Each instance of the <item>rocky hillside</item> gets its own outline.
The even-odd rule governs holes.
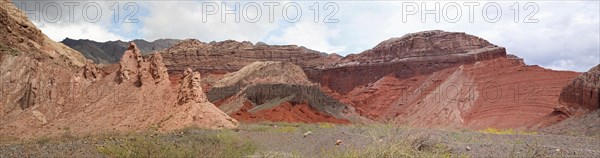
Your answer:
[[[111,131],[142,131],[150,128],[162,131],[169,131],[190,126],[206,128],[232,128],[237,126],[237,121],[229,117],[207,100],[200,84],[201,79],[197,72],[188,72],[183,75],[179,86],[173,87],[169,81],[169,76],[162,60],[161,54],[142,56],[141,52],[134,43],[130,44],[118,64],[107,66],[115,69],[101,69],[90,61],[85,61],[79,53],[61,44],[51,41],[29,22],[25,15],[13,6],[10,1],[2,0],[0,6],[0,18],[3,48],[0,57],[0,118],[0,136],[25,139],[29,138],[67,134],[83,135]]]
[[[423,127],[462,128],[480,129],[489,127],[498,128],[538,128],[547,126],[563,119],[547,120],[554,112],[561,89],[579,74],[574,72],[548,70],[537,66],[527,66],[522,59],[514,55],[507,55],[504,48],[492,44],[481,38],[463,33],[434,30],[414,33],[384,41],[373,48],[359,54],[346,56],[332,66],[321,69],[307,70],[311,81],[318,82],[330,95],[355,108],[360,115],[381,122],[390,122],[400,125]]]
[[[423,127],[466,128],[478,129],[490,127],[499,128],[540,128],[556,123],[567,117],[553,117],[560,92],[578,73],[565,71],[554,71],[535,66],[526,65],[521,58],[507,53],[503,47],[497,46],[481,38],[463,33],[434,30],[409,34],[399,38],[391,38],[364,52],[341,57],[334,55],[326,56],[320,53],[293,46],[272,46],[232,41],[205,43],[194,40],[187,40],[161,53],[171,60],[167,65],[177,70],[177,67],[190,66],[210,74],[226,74],[215,78],[219,80],[226,76],[230,78],[240,78],[226,73],[237,71],[254,61],[289,61],[301,67],[310,82],[319,84],[322,92],[350,107],[356,108],[356,112],[362,116],[381,122],[390,122],[398,124]],[[242,86],[221,86],[213,91],[208,92],[210,101],[219,105],[229,101],[226,96],[235,96],[244,90],[267,89],[277,87],[272,85],[263,85],[246,89]],[[281,92],[274,93],[261,91],[258,96],[282,99],[288,97],[277,95]],[[253,107],[263,103],[258,104],[234,99],[238,108],[243,107]],[[229,111],[221,106],[228,114],[238,110]],[[217,92],[224,95],[215,98]],[[231,80],[231,85],[239,80]],[[215,81],[210,85],[216,85],[219,81]]]
[[[480,61],[501,58],[506,58],[506,53],[503,47],[496,46],[478,37],[464,33],[439,31],[426,31],[406,35],[400,38],[394,38],[382,42],[373,48],[359,54],[349,55],[336,62],[333,66],[320,69],[305,69],[310,80],[321,84],[340,94],[344,94],[359,86],[375,82],[385,76],[392,75],[397,78],[403,79],[422,74],[429,74],[447,68],[460,65],[473,63]]]
[[[238,71],[225,75],[221,80],[217,81],[212,89],[207,93],[209,100],[217,105],[222,110],[238,120],[247,122],[270,121],[305,122],[307,123],[314,122],[325,122],[342,123],[357,122],[361,121],[352,108],[339,102],[322,91],[317,85],[310,82],[300,67],[288,62],[256,62],[244,67]]]
[[[123,54],[122,54],[128,47],[130,42],[134,42],[142,52],[142,54],[148,54],[168,48],[179,42],[181,40],[171,39],[161,39],[150,42],[144,40],[138,39],[129,42],[119,41],[97,42],[96,41],[86,40],[85,39],[77,40],[67,38],[60,42],[80,52],[85,57],[94,61],[94,63],[101,64],[110,64],[117,63],[120,59]]]
[[[556,122],[547,122],[546,117],[553,114],[554,108],[558,103],[557,99],[563,86],[569,83],[579,73],[563,71],[554,71],[535,66],[522,65],[505,58],[491,59],[474,63],[451,67],[428,74],[421,74],[408,78],[400,78],[390,75],[384,77],[375,82],[354,89],[345,95],[338,96],[343,102],[356,108],[360,114],[374,120],[385,122],[392,122],[399,125],[406,125],[420,127],[441,127],[482,129],[490,127],[497,128],[538,128],[542,126],[547,126]]]
[[[26,15],[17,8],[8,0],[0,0],[0,36],[0,50],[3,55],[10,55],[14,56],[25,55],[25,53],[32,58],[40,61],[57,64],[63,66],[67,66],[71,68],[84,65],[85,58],[74,50],[64,45],[51,40],[45,35],[32,23],[28,19]]]
[[[230,40],[206,43],[196,40],[185,40],[177,44],[170,48],[160,52],[165,57],[165,63],[171,72],[177,73],[181,73],[185,67],[190,67],[194,70],[204,73],[227,72],[233,72],[239,70],[243,67],[257,61],[285,61],[293,63],[301,67],[317,67],[331,63],[340,59],[341,57],[335,54],[330,55],[294,45],[285,45],[281,46],[275,45],[269,45],[259,42],[255,44],[246,41],[241,42]]]
[[[241,86],[246,86],[252,84],[275,84],[279,83],[288,84],[307,85],[311,85],[303,71],[300,67],[289,62],[280,62],[268,61],[266,62],[255,62],[251,64],[244,67],[238,71],[226,75],[220,80],[215,83],[212,87],[225,87],[238,85]]]

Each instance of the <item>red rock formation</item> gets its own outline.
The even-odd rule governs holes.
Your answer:
[[[403,79],[419,75],[432,73],[447,68],[464,64],[473,63],[479,61],[506,57],[505,49],[494,45],[481,38],[463,33],[438,31],[426,31],[406,35],[400,38],[392,38],[381,43],[371,49],[355,55],[349,55],[337,62],[332,66],[321,69],[316,69],[306,70],[310,80],[321,84],[340,94],[344,94],[359,86],[374,82],[385,76],[390,75]]]
[[[570,117],[573,116],[580,116],[589,112],[600,108],[600,65],[597,65],[586,72],[582,74],[576,78],[568,85],[561,91],[559,100],[561,105],[555,109],[565,114]]]
[[[301,68],[291,63],[277,62],[256,62],[245,67],[238,71],[226,75],[220,80],[215,83],[213,88],[207,93],[209,100],[215,103],[220,109],[236,118],[244,119],[239,121],[252,122],[269,120],[272,121],[319,122],[347,123],[349,119],[356,122],[362,121],[362,117],[357,116],[353,109],[328,96],[319,89],[318,86],[309,82],[306,76]]]
[[[141,52],[134,43],[130,43],[128,50],[124,54],[121,61],[119,63],[120,68],[119,71],[119,76],[120,82],[134,83],[140,86],[143,84],[168,84],[168,77],[167,70],[163,64],[161,55],[157,53],[143,58]]]
[[[497,59],[484,61],[447,68],[433,73],[420,75],[405,79],[397,78],[391,75],[386,76],[374,83],[356,88],[342,98],[343,102],[355,107],[360,114],[374,120],[385,122],[393,122],[397,124],[422,127],[465,128],[480,129],[489,127],[498,128],[537,128],[549,125],[544,123],[543,118],[552,113],[562,86],[567,84],[578,73],[572,72],[547,70],[540,67],[522,65],[514,62],[510,59],[501,58]]]
[[[351,123],[347,120],[339,119],[329,115],[321,113],[313,109],[309,105],[303,104],[293,104],[288,102],[284,102],[277,106],[273,108],[253,113],[248,111],[253,108],[252,103],[248,102],[244,102],[243,107],[238,111],[231,114],[232,117],[238,120],[251,123],[267,121],[276,122],[290,122],[313,123],[328,122],[332,123],[343,124],[347,124]]]
[[[27,138],[45,135],[57,135],[65,132],[59,128],[69,128],[73,134],[86,134],[109,131],[139,131],[154,127],[164,131],[168,131],[183,128],[189,126],[195,126],[203,128],[232,128],[237,126],[237,121],[228,116],[207,100],[199,84],[200,78],[198,72],[191,72],[184,76],[182,86],[177,90],[172,89],[166,70],[160,59],[160,53],[147,57],[135,58],[131,61],[122,61],[124,66],[110,74],[100,78],[85,78],[81,76],[54,66],[45,67],[45,62],[39,62],[25,56],[4,58],[2,68],[17,67],[21,64],[34,66],[32,71],[13,76],[31,76],[31,80],[27,81],[24,90],[17,93],[8,93],[11,102],[7,102],[8,107],[21,107],[17,109],[11,108],[0,108],[4,113],[0,117],[0,134]],[[122,79],[123,72],[129,72],[129,79],[119,83],[117,79]],[[28,61],[33,63],[22,62],[21,60]],[[133,43],[131,49],[135,51]],[[63,77],[54,77],[58,74]]]
[[[48,39],[17,9],[8,1],[2,0],[0,4],[0,32],[2,36],[0,53],[0,124],[0,135],[24,138],[59,135],[68,132],[72,134],[89,134],[110,131],[140,131],[152,128],[157,128],[162,131],[168,131],[189,126],[196,126],[204,128],[232,128],[237,126],[237,122],[225,114],[205,99],[200,99],[206,97],[198,85],[199,76],[192,74],[193,82],[186,79],[184,85],[192,85],[191,89],[199,89],[178,98],[189,98],[193,101],[185,100],[182,105],[176,106],[178,101],[177,90],[172,89],[167,72],[160,54],[156,54],[149,56],[140,56],[135,44],[131,44],[120,64],[110,65],[99,69],[91,62],[84,63],[80,55],[76,52],[66,48]]]

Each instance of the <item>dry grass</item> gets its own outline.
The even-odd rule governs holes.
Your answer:
[[[392,142],[394,141],[370,145],[365,148],[359,149],[339,150],[335,150],[330,151],[327,157],[362,158],[363,157],[452,157],[451,152],[448,146],[444,144],[440,143],[434,143],[429,141],[427,137],[418,137],[420,138],[409,140],[402,141]]]
[[[253,132],[281,132],[285,133],[302,132],[302,133],[310,131],[316,131],[320,129],[331,129],[336,127],[338,125],[331,123],[317,123],[313,124],[307,123],[303,123],[281,122],[261,122],[263,123],[248,124],[241,126],[240,127],[241,130],[245,130]]]
[[[328,153],[327,157],[370,157],[451,157],[451,150],[446,144],[439,142],[432,138],[430,134],[408,129],[404,127],[399,127],[389,124],[379,124],[366,126],[369,129],[365,135],[373,139],[374,143],[360,149],[354,149],[354,148],[346,150],[336,149],[325,152]],[[394,138],[404,132],[412,132],[409,135],[400,139],[396,139],[384,141],[382,139]]]
[[[240,157],[254,154],[257,150],[257,146],[248,141],[241,138],[234,132],[228,130],[224,130],[216,132],[202,133],[197,133],[195,128],[187,128],[177,132],[169,134],[145,133],[147,134],[135,134],[117,137],[106,143],[97,147],[97,151],[111,157]]]
[[[493,134],[521,134],[534,135],[539,133],[534,131],[529,131],[515,130],[508,128],[510,129],[501,129],[489,128],[485,128],[487,129],[480,130],[478,131],[482,133]]]

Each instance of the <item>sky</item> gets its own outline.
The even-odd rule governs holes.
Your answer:
[[[14,4],[23,10],[39,29],[53,40],[60,41],[66,38],[79,39],[88,39],[101,42],[116,40],[126,41],[136,39],[154,40],[164,38],[184,39],[193,38],[206,42],[232,39],[240,41],[261,42],[280,45],[293,44],[328,53],[336,53],[341,55],[356,54],[373,47],[382,41],[409,33],[430,30],[442,30],[454,32],[463,32],[483,38],[495,44],[506,48],[508,53],[524,58],[526,64],[537,65],[556,70],[569,70],[583,72],[600,63],[600,1],[594,1],[402,1],[364,1],[360,0],[340,1],[168,1],[156,0],[132,1],[83,1],[69,0],[53,1],[13,0]]]

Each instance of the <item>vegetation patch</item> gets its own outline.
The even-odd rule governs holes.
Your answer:
[[[533,135],[538,134],[538,133],[534,131],[529,131],[515,130],[508,128],[510,129],[501,129],[489,128],[485,128],[487,129],[480,130],[478,131],[482,133],[495,134],[520,134]]]
[[[254,154],[257,150],[257,146],[247,140],[240,138],[235,132],[227,130],[217,131],[197,130],[192,128],[188,128],[174,133],[161,135],[156,133],[134,134],[111,139],[107,142],[97,147],[96,150],[101,153],[111,157],[241,157]]]
[[[328,129],[336,127],[335,126],[335,124],[329,123],[321,123],[320,125],[319,123],[319,128],[324,129]]]
[[[360,158],[365,157],[452,157],[450,148],[446,145],[441,143],[436,143],[426,142],[428,141],[426,137],[422,137],[417,139],[393,142],[388,142],[377,144],[370,145],[364,148],[358,149],[346,149],[348,150],[335,149],[329,152],[328,157]]]

